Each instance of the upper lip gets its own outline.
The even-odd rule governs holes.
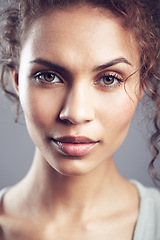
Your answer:
[[[82,136],[77,136],[79,137],[73,136],[66,136],[62,137],[54,139],[52,140],[59,142],[66,143],[81,144],[94,143],[99,142],[94,140],[93,140],[89,138]]]

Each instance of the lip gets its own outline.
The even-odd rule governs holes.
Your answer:
[[[67,136],[63,137],[54,139],[52,137],[52,140],[60,152],[61,152],[66,155],[73,156],[82,156],[90,152],[92,148],[94,148],[97,144],[100,141],[95,141],[89,138],[87,138],[83,136],[77,136],[79,137],[71,136]]]

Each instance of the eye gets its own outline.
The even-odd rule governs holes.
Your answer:
[[[96,80],[96,84],[100,84],[100,86],[105,87],[111,87],[109,88],[114,87],[120,86],[120,85],[123,81],[123,79],[119,76],[117,75],[119,74],[109,74],[105,75],[102,77],[97,81]]]
[[[58,83],[62,83],[62,81],[55,73],[49,72],[40,72],[36,74],[35,75],[34,77],[37,82],[45,83],[48,84],[46,83],[51,83],[55,84]]]

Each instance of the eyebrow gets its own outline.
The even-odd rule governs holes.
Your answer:
[[[106,69],[114,65],[121,64],[119,63],[124,63],[131,66],[133,65],[125,58],[121,57],[119,58],[117,58],[105,64],[98,66],[94,67],[93,71],[98,71]]]
[[[69,73],[69,72],[66,68],[61,66],[57,64],[55,64],[51,62],[40,58],[37,58],[31,61],[30,62],[30,63],[34,63],[39,64],[44,66],[55,70],[61,72]]]
[[[30,62],[30,63],[34,63],[39,64],[45,66],[49,68],[55,69],[57,71],[61,72],[65,72],[67,74],[71,73],[68,71],[70,70],[68,70],[64,67],[57,64],[55,64],[51,62],[40,58],[37,58],[31,61]],[[102,65],[96,66],[93,68],[93,72],[104,70],[114,65],[121,64],[119,63],[124,63],[131,66],[133,65],[125,58],[121,57],[119,58],[117,58],[108,62],[108,63]]]

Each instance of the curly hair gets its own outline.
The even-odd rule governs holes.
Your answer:
[[[138,44],[141,59],[140,74],[140,86],[150,98],[154,104],[155,108],[153,119],[154,125],[154,132],[150,140],[153,148],[153,158],[149,165],[149,170],[155,183],[160,180],[160,177],[155,169],[155,162],[159,154],[160,130],[160,76],[159,72],[160,56],[160,24],[159,13],[160,5],[159,0],[80,0],[14,0],[9,7],[1,11],[0,20],[1,18],[1,40],[0,38],[1,68],[0,83],[2,88],[12,100],[20,101],[14,92],[7,89],[8,79],[6,75],[11,67],[18,72],[20,54],[21,48],[27,36],[27,33],[34,21],[45,13],[57,9],[65,9],[65,8],[80,4],[88,4],[94,7],[109,9],[115,16],[121,20],[123,27],[132,31]],[[18,107],[17,109],[17,117],[18,115]]]

